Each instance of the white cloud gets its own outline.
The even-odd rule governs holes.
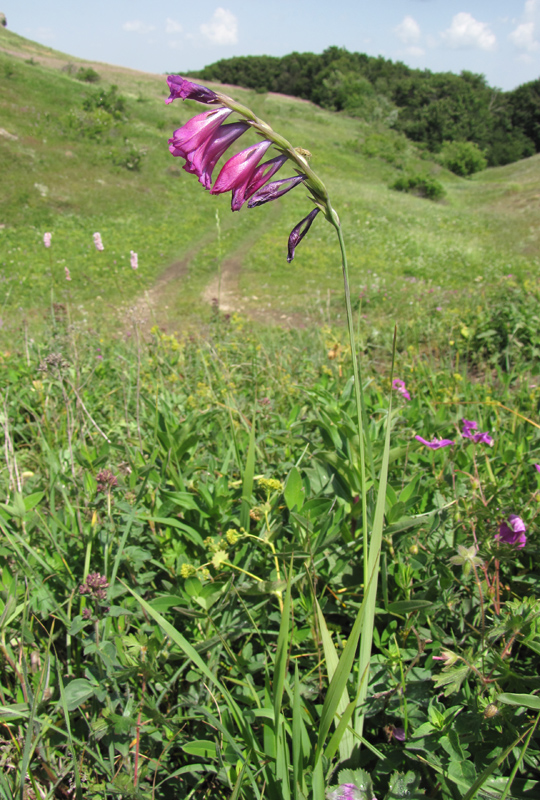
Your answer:
[[[419,41],[421,34],[420,27],[414,18],[410,16],[405,16],[403,20],[394,30],[395,33],[400,40],[406,44],[414,44]]]
[[[441,34],[442,39],[449,47],[457,49],[476,48],[487,51],[495,50],[496,46],[496,37],[487,24],[476,20],[469,12],[460,12],[453,17],[451,27]]]
[[[530,19],[534,17],[539,5],[538,0],[526,0],[525,5],[524,11],[524,15],[526,19]]]
[[[218,7],[214,13],[210,22],[202,24],[200,28],[201,33],[213,44],[222,45],[230,45],[238,43],[238,22],[236,17],[231,11]]]
[[[414,58],[418,58],[425,55],[425,50],[421,47],[413,45],[406,48],[406,54]]]
[[[534,38],[535,30],[535,26],[534,22],[527,22],[519,25],[509,36],[510,40],[519,51],[532,53],[540,49],[540,43]]]
[[[166,23],[166,33],[169,34],[177,33],[181,33],[183,29],[181,24],[171,18],[167,18]]]
[[[155,30],[155,26],[149,25],[139,20],[134,20],[125,22],[122,26],[123,30],[130,32],[145,34],[151,31]]]

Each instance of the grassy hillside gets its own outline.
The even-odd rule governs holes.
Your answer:
[[[31,325],[38,325],[44,308],[69,290],[70,300],[93,319],[134,302],[160,324],[176,328],[209,318],[209,301],[218,294],[217,265],[222,263],[221,303],[224,310],[242,312],[263,320],[289,323],[332,321],[341,314],[338,262],[333,232],[320,217],[299,249],[291,269],[285,259],[288,233],[311,207],[300,188],[272,206],[230,214],[229,196],[211,197],[168,152],[167,137],[202,107],[190,102],[164,105],[167,89],[164,77],[78,60],[0,30],[0,50],[2,191],[0,201],[0,262],[4,327],[19,323],[19,308],[23,308]],[[419,302],[438,314],[476,302],[479,286],[470,292],[471,280],[493,287],[511,273],[520,282],[535,272],[539,248],[536,219],[540,184],[540,157],[482,173],[471,180],[460,179],[421,157],[404,138],[291,98],[230,88],[231,92],[291,141],[313,153],[311,164],[326,183],[342,221],[349,249],[353,294],[364,296],[363,311],[371,322],[416,319]],[[399,174],[411,172],[435,176],[445,186],[446,200],[436,203],[388,189]],[[108,94],[113,83],[126,105],[115,117],[94,104],[99,92]],[[93,85],[77,79],[77,70],[90,67],[98,73],[100,80]],[[95,230],[101,233],[106,251],[98,254],[91,241]],[[128,266],[130,249],[139,254],[139,270],[135,275]],[[41,243],[44,231],[53,232],[50,252]],[[65,266],[70,270],[71,282],[65,282]]]

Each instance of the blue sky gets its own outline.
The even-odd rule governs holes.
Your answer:
[[[484,74],[491,85],[507,89],[540,77],[540,0],[336,0],[203,0],[171,3],[164,0],[94,0],[83,3],[78,0],[0,0],[0,9],[6,14],[9,30],[80,58],[106,62],[158,73],[196,69],[221,58],[253,54],[284,55],[294,50],[319,52],[332,45],[402,61],[412,67],[458,73],[464,69]]]

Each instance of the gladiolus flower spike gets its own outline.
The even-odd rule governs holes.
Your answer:
[[[167,80],[170,91],[167,104],[176,99],[190,99],[209,105],[219,106],[194,117],[175,132],[169,142],[171,155],[185,158],[184,170],[197,175],[201,184],[213,194],[232,192],[231,210],[239,210],[247,200],[250,209],[279,198],[300,184],[305,185],[316,207],[291,232],[288,244],[288,262],[294,258],[295,248],[307,233],[317,213],[321,211],[339,233],[339,219],[330,202],[325,186],[311,168],[306,158],[307,152],[300,148],[296,148],[247,108],[228,96],[191,82],[177,75],[171,75]],[[263,141],[249,147],[235,155],[226,162],[212,187],[212,171],[229,146],[250,128],[263,137]],[[287,161],[293,162],[297,175],[273,182],[268,182]],[[273,145],[278,149],[278,155],[259,165],[260,158]],[[224,125],[225,119],[234,111],[243,120]]]

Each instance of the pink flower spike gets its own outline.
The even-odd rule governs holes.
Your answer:
[[[407,390],[404,381],[398,378],[394,378],[392,382],[392,388],[400,393],[407,401],[411,401],[411,396]]]
[[[66,280],[71,281],[70,271],[66,266],[65,269],[65,276]]]
[[[228,124],[221,124],[210,140],[202,143],[200,147],[188,154],[186,158],[186,163],[183,168],[188,172],[197,175],[200,183],[210,191],[213,170],[218,161],[232,143],[244,133],[250,127],[245,121]]]
[[[532,466],[534,466],[536,470],[540,473],[540,464],[535,464]]]
[[[48,248],[51,246],[51,236],[52,236],[50,232],[45,232],[43,238],[43,242],[45,247]]]
[[[98,251],[103,251],[104,249],[100,233],[98,232],[97,232],[93,234],[93,238],[95,246]]]
[[[244,201],[244,195],[259,161],[266,151],[273,143],[268,140],[264,140],[245,149],[228,160],[223,167],[211,190],[211,194],[218,194],[233,190],[231,207],[233,211],[240,209]]]
[[[171,75],[166,79],[171,93],[165,102],[168,104],[177,99],[190,99],[207,104],[213,104],[221,102],[215,92],[207,88],[191,82],[178,75]]]
[[[138,268],[138,257],[137,253],[132,250],[130,252],[130,264],[132,269],[135,270]]]
[[[185,158],[191,153],[202,145],[207,143],[212,139],[215,132],[224,120],[233,112],[226,108],[207,111],[190,119],[187,123],[180,128],[174,131],[172,138],[168,140],[169,144],[169,150],[173,156],[179,156]]]
[[[430,449],[435,450],[456,444],[453,440],[445,439],[434,439],[430,441],[425,440],[422,436],[416,435],[414,438],[424,445]]]

